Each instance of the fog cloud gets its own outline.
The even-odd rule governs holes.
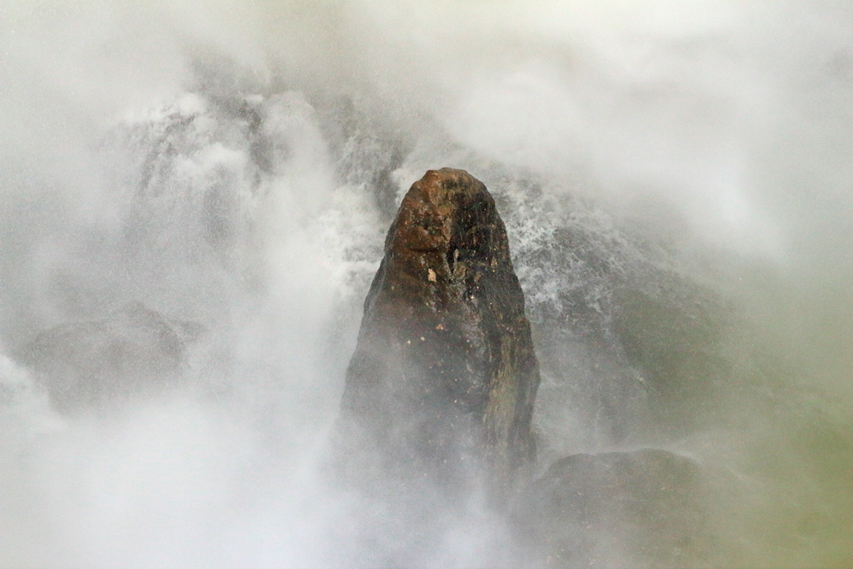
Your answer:
[[[368,566],[376,551],[406,550],[399,523],[325,481],[326,438],[335,416],[367,286],[377,266],[395,200],[428,168],[460,165],[483,177],[505,207],[512,247],[531,254],[517,263],[531,310],[547,313],[566,290],[586,285],[532,259],[567,228],[594,233],[571,267],[599,284],[638,267],[645,241],[628,242],[623,225],[661,242],[673,272],[707,286],[739,306],[760,339],[797,364],[766,364],[746,348],[729,357],[731,380],[784,384],[772,397],[779,409],[799,408],[803,391],[814,394],[817,410],[849,432],[851,307],[853,188],[853,9],[831,0],[741,3],[726,1],[489,2],[227,1],[212,2],[3,2],[0,9],[0,422],[0,566],[99,567]],[[171,318],[195,322],[205,331],[187,350],[179,384],[150,396],[129,398],[108,411],[65,416],[53,410],[44,387],[18,354],[42,331],[64,323],[104,319],[136,300]],[[440,552],[416,560],[420,566],[478,567],[501,562],[507,529],[473,505],[462,518],[448,520]],[[746,476],[746,452],[721,434],[745,411],[727,409],[713,430],[683,436],[680,447]],[[784,461],[807,481],[790,485],[794,502],[829,496],[837,487],[802,467],[810,436],[805,429],[785,439]],[[568,432],[553,448],[574,450],[606,439],[587,418],[567,412],[547,433]],[[804,556],[834,541],[832,519],[811,532]],[[582,255],[612,245],[615,250],[603,277]],[[776,444],[770,425],[758,425],[742,444]],[[785,507],[768,497],[755,516],[786,515]],[[385,533],[375,552],[364,538],[373,523]],[[602,315],[607,291],[584,297]],[[579,361],[587,354],[578,342],[564,349]],[[826,435],[827,452],[848,447]],[[646,426],[634,425],[635,440],[643,441]],[[839,490],[839,504],[852,502],[848,490]]]

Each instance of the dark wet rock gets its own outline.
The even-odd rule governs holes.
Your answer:
[[[140,303],[133,303],[101,320],[79,322],[60,325],[39,334],[22,352],[21,359],[35,370],[37,377],[48,389],[52,403],[60,410],[67,411],[102,406],[124,395],[146,392],[174,383],[180,374],[187,347],[201,332],[201,327],[196,324],[169,320]]]
[[[614,452],[598,454],[575,454],[555,462],[542,477],[531,484],[518,498],[513,511],[513,523],[522,541],[540,556],[545,566],[565,568],[588,567],[702,567],[710,554],[711,536],[707,515],[708,479],[702,467],[692,460],[666,451],[646,449],[634,452]]]
[[[463,170],[444,169],[429,172],[407,192],[385,242],[385,255],[368,293],[357,346],[348,369],[338,429],[349,454],[371,455],[374,468],[386,475],[390,470],[427,478],[453,488],[471,479],[473,473],[484,471],[496,495],[504,495],[520,468],[534,461],[535,447],[530,428],[539,375],[521,288],[512,267],[505,227],[485,186]]]

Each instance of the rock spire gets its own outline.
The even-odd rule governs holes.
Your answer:
[[[357,346],[347,371],[339,426],[342,436],[358,441],[351,452],[375,452],[383,470],[393,470],[452,484],[477,472],[484,472],[492,491],[504,496],[519,468],[533,461],[536,449],[531,433],[531,421],[539,374],[521,288],[513,270],[505,227],[485,186],[465,171],[446,168],[428,171],[407,193],[386,238],[384,257],[367,295]]]

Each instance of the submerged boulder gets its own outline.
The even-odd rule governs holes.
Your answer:
[[[350,454],[370,454],[383,472],[407,473],[452,485],[484,472],[492,491],[503,496],[519,469],[535,460],[535,447],[531,432],[531,420],[539,376],[523,294],[512,266],[505,227],[485,186],[462,169],[430,170],[410,188],[386,237],[384,257],[367,295],[357,346],[346,375],[338,430]]]
[[[129,304],[103,319],[63,324],[40,333],[23,351],[21,359],[36,371],[36,376],[47,388],[53,405],[62,412],[102,406],[124,395],[143,393],[168,385],[176,380],[185,357],[187,344],[200,333],[200,326],[192,323],[169,320],[139,302]]]
[[[555,462],[541,478],[532,482],[517,498],[512,517],[521,542],[527,543],[547,567],[571,568],[590,567],[703,567],[709,556],[712,538],[707,514],[709,479],[703,468],[693,460],[664,450],[645,449],[637,451],[570,455]]]

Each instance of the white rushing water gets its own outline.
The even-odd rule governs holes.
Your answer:
[[[0,0],[0,567],[374,567],[397,563],[420,567],[496,567],[508,563],[506,527],[475,506],[437,521],[445,528],[439,544],[407,543],[399,521],[324,481],[326,440],[335,417],[367,287],[381,257],[384,236],[404,191],[429,168],[463,167],[488,185],[506,222],[517,272],[523,286],[544,376],[535,414],[541,469],[563,454],[656,446],[692,457],[726,483],[711,508],[719,555],[708,566],[845,567],[853,555],[853,348],[853,6],[834,0],[650,2],[379,1],[64,2]],[[38,333],[69,323],[114,321],[104,334],[132,334],[130,303],[144,303],[180,331],[181,363],[158,388],[136,387],[141,372],[132,369],[105,406],[64,408],[48,397],[49,375],[27,353]],[[84,365],[80,378],[99,377],[109,362]],[[72,360],[89,348],[77,341]],[[623,566],[617,552],[607,566]]]

